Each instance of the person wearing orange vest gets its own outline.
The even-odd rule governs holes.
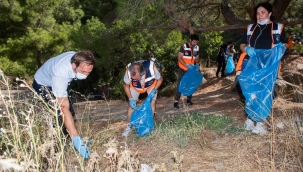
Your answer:
[[[180,100],[181,94],[178,90],[179,90],[179,85],[181,80],[183,76],[186,72],[187,70],[195,67],[195,65],[199,65],[199,46],[197,45],[199,40],[199,36],[196,34],[192,34],[191,36],[190,34],[190,38],[189,42],[185,43],[186,44],[181,45],[178,55],[178,68],[179,66],[178,72],[178,76],[177,87],[174,99],[175,99],[174,104],[174,109],[179,109],[178,101]],[[187,104],[189,105],[193,105],[192,100],[191,102],[192,96],[192,95],[188,96],[187,97]]]
[[[242,66],[243,60],[245,64],[246,60],[247,59],[244,59],[247,54],[244,52],[243,54],[243,51],[240,55],[240,56],[237,62],[236,69],[235,67],[236,72],[236,76],[234,81],[232,85],[231,86],[231,92],[235,92],[238,91],[236,87],[237,87],[238,83],[238,79],[237,78],[241,72],[242,68]],[[242,100],[242,97],[239,98]]]
[[[244,56],[244,59],[247,59],[249,62],[249,57],[257,55],[255,49],[271,49],[276,45],[281,42],[286,48],[288,47],[286,35],[284,29],[284,25],[282,24],[273,22],[274,18],[272,15],[273,10],[272,9],[272,5],[268,2],[263,2],[265,3],[260,3],[256,6],[255,11],[255,15],[257,20],[257,24],[252,24],[248,25],[247,32],[243,37],[242,41],[239,48],[249,56]],[[256,134],[260,134],[261,135],[266,134],[267,130],[265,123],[266,119],[259,121],[254,121],[246,114],[247,118],[244,125],[245,129],[251,131]],[[236,89],[242,89],[239,85]],[[238,74],[241,75],[239,71]],[[243,63],[242,66],[243,69]],[[239,92],[242,93],[242,91]],[[253,72],[255,71],[250,71]]]
[[[153,98],[152,103],[151,101],[152,112],[154,113],[156,108],[156,104],[157,92],[158,88],[161,86],[163,79],[160,74],[153,61],[151,60],[139,60],[141,61],[136,61],[128,64],[126,67],[126,71],[124,77],[124,90],[129,100],[128,110],[127,111],[128,117],[128,121],[130,121],[131,115],[133,111],[136,107],[136,103],[138,99],[140,94],[143,93],[147,92],[148,95],[152,94]],[[128,136],[132,130],[132,129],[129,124],[123,133],[122,136]]]
[[[236,66],[236,70],[235,68],[236,71],[240,71],[242,70],[242,66],[243,62],[243,60],[245,64],[245,60],[249,58],[245,58],[245,56],[248,54],[246,52],[242,52],[239,58],[238,62]],[[239,72],[237,73],[240,74]]]

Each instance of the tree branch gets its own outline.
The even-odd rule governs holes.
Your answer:
[[[224,2],[222,2],[221,5],[221,12],[223,16],[224,17],[226,22],[230,25],[236,25],[240,24],[245,25],[249,24],[249,22],[245,20],[241,20],[234,12],[232,9],[232,8],[231,4]]]
[[[283,23],[287,26],[293,26],[299,24],[303,24],[303,18],[293,21],[286,21],[281,23]]]
[[[215,25],[214,27],[200,28],[192,27],[192,30],[195,31],[205,32],[208,31],[218,31],[235,30],[245,30],[247,29],[247,25],[243,24],[234,24],[236,25],[222,26],[216,27]],[[178,29],[181,27],[175,26],[149,26],[145,27],[137,27],[134,29]],[[284,24],[286,25],[284,26],[293,26],[298,24],[302,24],[303,22],[303,18],[295,21],[288,21],[280,22]],[[246,21],[246,23],[251,23],[248,21]]]

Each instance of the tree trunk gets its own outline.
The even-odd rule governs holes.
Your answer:
[[[36,62],[37,60],[38,69],[43,65],[42,61],[41,57],[40,59],[42,53],[38,52],[37,51]]]
[[[274,16],[276,21],[280,21],[281,18],[283,14],[289,5],[291,1],[292,0],[275,0],[272,5],[273,5],[273,16]]]

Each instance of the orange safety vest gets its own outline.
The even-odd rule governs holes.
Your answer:
[[[284,24],[278,23],[272,23],[272,47],[273,47],[277,44],[278,44],[280,39],[279,39],[281,34],[284,27]],[[247,41],[250,46],[249,42],[251,41],[249,41],[254,31],[257,26],[256,24],[249,24],[247,28]],[[242,63],[246,55],[245,51],[244,53],[242,53],[239,59],[236,69],[236,71],[242,70]],[[282,63],[280,62],[279,70],[278,71],[278,75],[280,75],[280,71],[282,67]],[[242,54],[243,56],[241,60],[241,58]]]
[[[247,54],[248,53],[245,52],[241,53],[241,54],[238,61],[236,68],[236,71],[241,71],[242,69],[242,63],[244,59]]]
[[[195,45],[194,47],[188,47],[190,46],[186,43],[183,45],[182,46],[184,50],[184,53],[182,59],[186,64],[194,64],[195,62],[196,56],[198,56],[199,50],[199,46]],[[187,67],[182,64],[178,61],[178,66],[182,69],[186,71],[188,70]]]
[[[144,93],[148,91],[156,85],[157,81],[155,78],[155,69],[154,71],[155,66],[153,61],[148,60],[144,60],[142,63],[145,69],[145,78],[142,84],[139,80],[132,80],[130,72],[128,69],[131,64],[130,62],[126,67],[126,71],[129,79],[131,80],[130,85],[133,89],[140,93]]]

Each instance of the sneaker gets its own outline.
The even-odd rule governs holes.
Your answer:
[[[126,137],[129,136],[132,131],[132,128],[129,126],[127,126],[127,127],[123,133],[122,132],[122,136]]]
[[[179,109],[178,102],[175,102],[174,105],[174,109]]]
[[[191,106],[194,104],[191,102],[192,101],[187,99],[187,104]]]
[[[245,130],[249,131],[254,129],[255,128],[254,123],[251,119],[247,118],[244,124],[244,126]]]
[[[252,133],[261,135],[265,135],[267,132],[267,128],[264,123],[265,122],[257,122],[257,123],[253,130],[252,129]]]

